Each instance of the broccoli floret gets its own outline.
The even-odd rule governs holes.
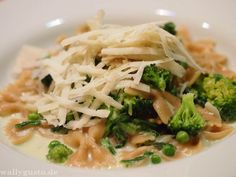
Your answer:
[[[151,86],[152,88],[159,89],[163,91],[167,90],[166,89],[170,84],[172,80],[173,76],[170,72],[164,69],[156,67],[154,64],[152,64],[150,65],[145,67],[144,70],[141,80],[144,83]]]
[[[158,134],[156,130],[158,129],[158,127],[156,123],[152,123],[147,120],[146,118],[151,118],[148,116],[151,116],[156,117],[156,113],[153,107],[152,102],[152,101],[148,99],[144,99],[138,96],[131,96],[121,91],[117,94],[118,93],[111,93],[113,94],[113,98],[118,100],[123,104],[123,108],[120,110],[110,107],[106,108],[110,110],[110,113],[106,122],[105,127],[105,132],[104,137],[110,136],[114,136],[116,140],[117,146],[116,144],[116,148],[122,147],[126,144],[128,136],[131,135],[135,134],[139,132],[149,132],[154,134]]]
[[[69,158],[67,157],[73,153],[73,151],[72,150],[63,144],[56,140],[52,140],[48,146],[49,147],[49,151],[47,155],[47,159],[52,162],[57,163],[63,163]]]
[[[123,112],[128,113],[128,115],[134,118],[153,118],[157,117],[156,111],[154,110],[153,105],[153,100],[151,99],[146,99],[139,96],[136,96],[130,95],[124,92],[124,90],[117,90],[119,91],[114,91],[109,95],[111,96],[117,101],[121,103],[124,107],[122,110]],[[104,106],[103,107],[104,109]]]
[[[109,109],[110,113],[107,120],[105,124],[105,130],[104,137],[113,136],[114,136],[117,142],[116,148],[117,147],[122,147],[126,144],[127,140],[127,134],[121,130],[120,125],[121,122],[126,122],[130,119],[129,118],[128,114],[123,111],[124,110],[119,110],[112,107],[107,108]]]
[[[184,92],[185,93],[193,93],[194,95],[194,102],[197,104],[201,105],[203,108],[204,106],[207,101],[206,93],[205,92],[203,88],[203,82],[204,78],[208,76],[209,75],[205,75],[203,73],[191,87],[187,87]]]
[[[124,147],[127,142],[128,138],[128,133],[122,129],[120,123],[118,124],[117,125],[113,127],[113,134],[115,138],[117,143],[115,147],[116,148],[120,148]]]
[[[173,35],[176,35],[177,33],[176,28],[175,30],[176,26],[173,22],[168,22],[166,23],[162,26],[160,27],[162,28],[166,31]]]
[[[195,93],[195,97],[196,103],[198,103],[203,106],[207,101],[214,105],[219,111],[221,116],[224,121],[235,121],[236,119],[236,82],[219,74],[210,74],[208,75],[202,75],[191,88],[190,91],[191,92]]]
[[[113,136],[115,137],[116,143],[117,143],[115,147],[118,148],[122,147],[126,144],[129,135],[133,135],[140,132],[146,132],[151,133],[156,136],[159,135],[157,131],[158,130],[158,126],[156,123],[152,123],[147,120],[144,119],[134,118],[128,115],[127,110],[127,109],[118,110],[114,108],[110,108],[110,115],[109,115],[105,125],[105,130],[104,137]]]
[[[182,102],[181,106],[180,107],[174,116],[173,116],[168,124],[169,129],[174,133],[176,133],[182,130],[187,132],[188,134],[193,135],[197,135],[200,130],[205,126],[205,121],[198,112],[194,104],[194,94],[190,93],[183,95]]]
[[[140,97],[141,96],[132,96],[125,93],[123,95],[123,104],[128,113],[131,117],[138,118],[151,118],[157,117],[156,111],[154,110],[153,105],[153,100],[149,99],[145,99]]]
[[[117,143],[115,147],[117,148],[121,148],[122,147],[126,144],[128,137],[128,135],[131,135],[137,133],[139,130],[140,132],[140,126],[135,123],[133,119],[129,115],[126,108],[124,108],[121,110],[116,109],[112,107],[110,107],[110,113],[106,122],[105,126],[105,130],[104,137],[113,136],[115,137],[116,143]]]
[[[154,122],[149,121],[149,119],[157,117],[157,113],[155,111],[153,107],[153,101],[150,99],[145,99],[139,96],[130,95],[124,92],[124,90],[118,90],[113,92],[109,94],[116,100],[120,102],[124,107],[120,110],[104,105],[103,106],[104,109],[109,109],[110,113],[107,120],[105,125],[105,129],[104,138],[109,137],[114,137],[116,141],[116,148],[123,147],[127,141],[129,136],[142,132],[143,133],[150,133],[153,135],[158,136],[160,132],[166,131],[167,128],[162,128],[164,127],[158,125]]]
[[[108,135],[112,134],[114,127],[118,124],[120,123],[118,122],[125,122],[129,121],[130,117],[129,116],[123,109],[121,110],[116,109],[112,107],[107,108],[109,109],[110,113],[106,122],[105,128],[105,132],[104,136],[110,136]]]

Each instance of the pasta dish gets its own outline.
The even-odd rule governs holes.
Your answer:
[[[56,47],[52,49],[43,49],[31,46],[24,46],[19,54],[14,72],[17,78],[0,92],[0,111],[1,119],[8,119],[3,131],[6,136],[12,144],[19,146],[32,138],[36,134],[49,139],[51,143],[47,144],[48,152],[44,155],[49,162],[60,163],[70,166],[100,168],[120,167],[118,166],[133,167],[150,164],[156,164],[192,155],[202,150],[210,143],[223,138],[232,133],[234,129],[230,124],[236,120],[236,74],[227,68],[227,58],[215,51],[215,41],[209,40],[193,41],[185,27],[177,28],[173,22],[155,22],[132,26],[101,24],[103,13],[99,12],[96,17],[81,25],[74,36],[60,36]]]

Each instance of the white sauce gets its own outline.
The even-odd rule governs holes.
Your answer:
[[[3,117],[5,118],[0,117],[0,136],[1,142],[22,153],[38,159],[45,160],[47,160],[46,157],[48,150],[48,145],[51,140],[51,139],[40,136],[37,132],[35,132],[32,138],[24,143],[19,145],[13,145],[5,134],[4,132],[4,128],[7,123],[12,117]]]

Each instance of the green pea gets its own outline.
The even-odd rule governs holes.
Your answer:
[[[162,161],[161,160],[160,156],[159,156],[155,154],[154,153],[151,157],[151,162],[154,164],[158,164]]]
[[[37,120],[41,119],[41,118],[40,114],[36,113],[32,113],[28,114],[28,120]]]
[[[188,142],[190,138],[188,133],[184,131],[179,131],[176,136],[176,139],[179,143],[184,144]]]
[[[162,149],[163,154],[165,154],[167,156],[174,156],[175,154],[175,146],[174,146],[171,144],[165,144]]]

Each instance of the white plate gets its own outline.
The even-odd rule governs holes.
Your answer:
[[[200,0],[196,1],[184,0],[179,1],[171,0],[118,0],[89,0],[85,1],[79,0],[69,0],[65,1],[53,0],[23,0],[19,1],[9,0],[0,1],[0,74],[1,72],[0,83],[1,87],[9,78],[9,70],[18,49],[24,44],[32,44],[42,46],[46,45],[58,35],[74,27],[88,18],[92,16],[100,9],[104,9],[107,15],[104,21],[112,23],[134,24],[165,19],[171,20],[180,24],[186,24],[190,29],[192,34],[197,37],[208,37],[216,39],[220,51],[226,54],[230,58],[230,67],[236,66],[234,59],[236,55],[236,12],[235,14],[236,1],[210,1]],[[42,176],[62,176],[111,177],[117,176],[124,177],[129,177],[133,176],[138,177],[171,177],[175,176],[182,177],[203,177],[207,176],[212,177],[236,177],[236,134],[233,134],[210,148],[194,156],[177,161],[165,163],[158,165],[132,169],[96,170],[89,169],[69,168],[46,163],[32,158],[18,152],[0,142],[0,176],[5,176],[10,173],[13,176],[35,176],[31,173],[38,173]],[[51,174],[42,175],[47,172]]]

